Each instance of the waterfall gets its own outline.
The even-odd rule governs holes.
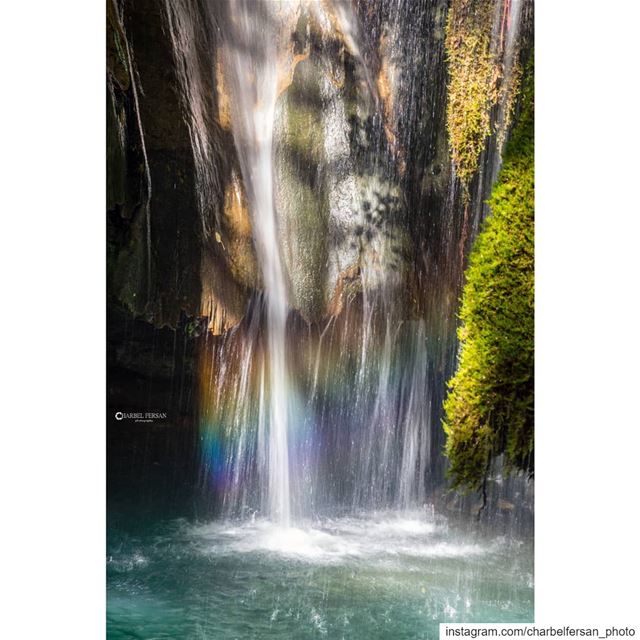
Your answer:
[[[225,45],[224,58],[232,106],[232,128],[245,189],[248,197],[256,252],[262,276],[266,308],[267,356],[261,379],[260,424],[268,430],[268,435],[260,440],[262,448],[260,458],[266,465],[267,487],[268,513],[273,520],[287,527],[291,520],[289,454],[288,378],[285,335],[288,311],[287,281],[281,254],[273,190],[273,131],[278,78],[275,22],[267,3],[260,4],[249,0],[241,0],[229,4],[232,36]],[[262,22],[255,19],[260,10],[264,12]]]
[[[492,181],[496,181],[502,162],[502,155],[507,129],[511,115],[510,111],[513,106],[513,101],[510,97],[510,91],[513,85],[517,54],[518,40],[522,21],[523,5],[523,0],[507,0],[504,7],[500,37],[500,45],[503,49],[504,69],[503,85],[506,89],[502,93],[502,98],[499,102],[496,120],[496,127],[498,134],[499,153],[494,154],[494,164]]]
[[[228,174],[241,177],[242,200],[246,201],[261,284],[241,322],[221,336],[208,336],[200,369],[204,471],[215,508],[226,518],[266,517],[284,527],[327,513],[425,508],[446,481],[443,455],[442,406],[456,358],[456,310],[467,252],[482,219],[503,146],[497,128],[508,129],[510,90],[521,41],[523,7],[529,0],[494,0],[490,39],[504,62],[503,88],[492,115],[494,131],[483,153],[468,207],[462,205],[460,186],[451,168],[444,120],[447,78],[442,35],[446,20],[445,0],[412,3],[379,0],[380,12],[365,10],[363,2],[294,0],[276,2],[240,0],[212,4],[222,41],[217,60],[218,100],[227,106],[231,144]]]
[[[460,310],[463,291],[483,296],[480,277],[465,279],[469,254],[483,221],[505,187],[493,189],[515,123],[528,113],[529,62],[533,44],[533,0],[161,0],[113,3],[111,10],[107,68],[110,108],[108,126],[108,348],[109,426],[108,635],[187,637],[437,637],[439,622],[529,622],[533,615],[533,485],[496,459],[491,469],[483,464],[487,426],[461,450],[484,481],[483,490],[464,496],[455,490],[448,471],[452,429],[443,429],[446,395],[457,391],[451,382],[472,331]],[[504,359],[492,340],[476,329],[490,347],[472,378],[487,382]],[[163,420],[120,420],[125,411],[162,411]],[[459,413],[477,417],[478,393]],[[515,245],[503,248],[516,256],[515,269],[524,264]],[[510,385],[507,399],[521,403]]]

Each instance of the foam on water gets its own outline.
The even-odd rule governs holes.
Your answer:
[[[298,527],[283,527],[266,520],[258,520],[242,523],[212,523],[191,527],[188,534],[201,552],[207,555],[224,555],[232,553],[254,553],[273,554],[312,563],[345,564],[362,559],[370,563],[388,565],[392,559],[459,558],[482,555],[493,551],[493,545],[484,545],[449,535],[446,522],[439,522],[412,514],[394,517],[385,514],[385,516],[349,517],[321,520]]]

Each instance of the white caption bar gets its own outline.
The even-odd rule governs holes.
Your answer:
[[[568,638],[598,638],[602,640],[613,638],[631,638],[637,636],[637,626],[602,626],[598,627],[590,626],[563,625],[525,624],[502,624],[440,623],[439,640],[454,640],[458,638]]]

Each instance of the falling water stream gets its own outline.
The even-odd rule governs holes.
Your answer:
[[[495,478],[496,503],[503,506],[483,529],[463,516],[470,503],[446,491],[441,421],[446,385],[455,365],[455,302],[462,273],[459,258],[459,186],[452,175],[441,189],[445,196],[426,226],[443,248],[415,256],[406,210],[413,204],[407,159],[420,156],[414,145],[419,117],[441,128],[443,74],[436,85],[407,59],[407,52],[422,47],[426,70],[442,65],[443,1],[384,1],[386,26],[380,33],[362,23],[365,3],[342,0],[225,1],[181,0],[164,5],[192,144],[204,233],[215,227],[207,212],[217,182],[194,41],[197,32],[218,29],[219,51],[206,72],[223,78],[238,182],[248,211],[260,283],[241,321],[219,335],[206,335],[199,363],[201,486],[196,518],[152,519],[129,526],[125,518],[114,518],[109,538],[109,638],[435,638],[439,621],[530,621],[533,614],[533,547],[530,539],[532,490],[525,482]],[[506,84],[511,82],[525,0],[494,0],[493,46],[504,50]],[[476,231],[485,212],[484,200],[501,164],[502,140],[488,145],[471,212],[471,234]],[[438,262],[420,286],[429,292],[452,281],[451,292],[427,298],[426,310],[406,311],[416,298],[412,261],[428,264],[435,254]],[[310,321],[308,290],[323,290],[322,303],[333,311]],[[492,117],[501,127],[509,114],[506,93]],[[437,181],[440,172],[431,166],[424,180]]]
[[[281,254],[273,190],[273,130],[278,78],[276,42],[278,34],[273,32],[272,21],[257,22],[253,13],[254,3],[249,0],[240,0],[230,4],[232,36],[225,51],[231,95],[233,131],[245,189],[248,195],[256,251],[262,274],[267,313],[266,329],[268,337],[265,368],[261,380],[259,459],[266,461],[266,474],[268,485],[268,512],[271,519],[287,527],[291,519],[288,438],[288,381],[285,334],[288,311],[287,281]]]

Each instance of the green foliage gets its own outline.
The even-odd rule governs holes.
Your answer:
[[[481,487],[491,460],[503,453],[507,472],[520,470],[533,474],[534,336],[534,113],[533,72],[529,68],[522,98],[522,112],[506,150],[504,164],[489,201],[491,212],[474,245],[467,270],[460,315],[461,325],[458,333],[461,345],[457,372],[449,383],[449,393],[445,403],[444,429],[447,435],[446,452],[451,464],[450,471],[455,488],[476,490]]]
[[[491,40],[493,5],[492,0],[453,0],[447,17],[445,47],[449,72],[448,95],[446,118],[451,156],[467,197],[469,182],[477,169],[480,155],[485,145],[486,138],[491,134],[490,113],[492,106],[497,102],[500,67],[491,51]]]

